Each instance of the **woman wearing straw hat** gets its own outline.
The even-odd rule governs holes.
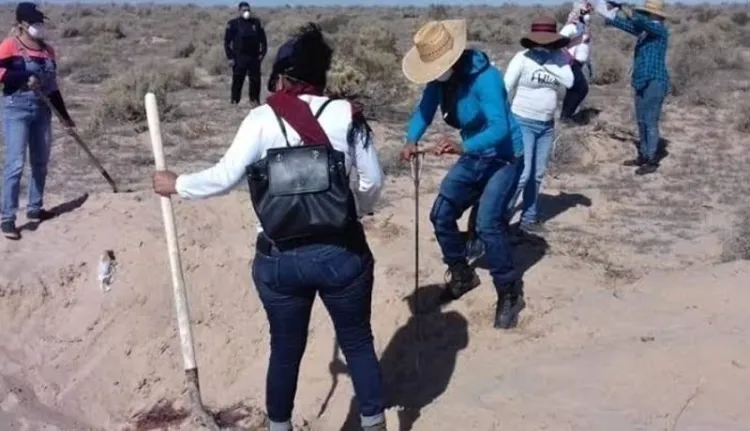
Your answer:
[[[436,155],[455,154],[460,156],[443,180],[430,217],[447,266],[449,279],[442,299],[455,300],[480,284],[479,278],[467,261],[466,246],[456,222],[467,209],[477,204],[476,232],[483,244],[498,297],[494,327],[508,329],[517,323],[518,314],[524,306],[519,275],[515,270],[507,234],[507,207],[518,181],[522,164],[523,146],[519,128],[510,114],[501,72],[492,63],[484,52],[466,48],[467,33],[465,20],[430,21],[415,34],[413,47],[403,59],[403,72],[409,80],[417,84],[425,84],[421,100],[410,120],[402,159],[409,160],[417,151],[417,144],[431,122],[439,105],[445,123],[460,131],[461,143],[444,136],[436,147]]]
[[[555,136],[555,112],[559,101],[564,93],[574,85],[574,75],[568,59],[563,50],[568,44],[570,40],[557,32],[557,23],[553,17],[541,16],[532,21],[530,32],[519,41],[524,48],[512,58],[505,75],[505,86],[511,100],[511,110],[521,128],[524,146],[524,167],[517,190],[511,202],[511,212],[519,196],[523,193],[523,209],[520,226],[523,231],[537,233],[543,231],[538,215],[538,198]]]
[[[646,0],[645,4],[631,11],[628,7],[622,6],[610,7],[606,0],[596,0],[595,11],[606,18],[606,23],[638,37],[635,49],[631,84],[635,92],[635,109],[640,139],[637,159],[625,161],[625,166],[637,166],[636,175],[642,175],[655,173],[659,165],[658,155],[660,138],[659,123],[663,104],[669,88],[670,80],[666,62],[666,58],[669,39],[669,32],[664,22],[666,17],[662,0]],[[618,11],[623,13],[618,16]]]

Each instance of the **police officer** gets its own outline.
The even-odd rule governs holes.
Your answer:
[[[225,52],[233,71],[231,91],[231,103],[236,104],[240,102],[242,89],[246,76],[249,77],[249,97],[252,104],[260,104],[260,85],[261,63],[267,52],[267,42],[265,32],[259,19],[251,16],[249,3],[242,1],[238,7],[240,16],[229,21],[225,31]]]

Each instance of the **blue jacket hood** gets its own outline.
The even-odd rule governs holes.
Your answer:
[[[492,65],[487,55],[481,51],[473,49],[466,49],[458,61],[458,72],[465,75],[476,75],[484,71]]]

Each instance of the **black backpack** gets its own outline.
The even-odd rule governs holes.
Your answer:
[[[266,157],[247,167],[246,172],[252,203],[266,237],[277,245],[292,240],[324,238],[345,234],[357,221],[356,206],[345,165],[345,153],[336,150],[328,143],[303,142],[300,146],[291,146],[288,141],[286,129],[280,116],[274,111],[286,142],[286,147],[268,149]],[[332,100],[328,99],[315,114],[316,120]]]

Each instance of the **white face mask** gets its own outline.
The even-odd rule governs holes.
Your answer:
[[[43,40],[45,36],[46,30],[44,25],[42,24],[33,24],[35,25],[30,25],[28,28],[28,32],[29,36],[35,39],[39,40]]]
[[[451,69],[450,69],[437,78],[435,80],[439,82],[445,82],[449,80],[453,74],[453,70]]]
[[[249,19],[251,15],[250,12],[251,11],[243,11],[242,16],[242,18],[247,19]]]

